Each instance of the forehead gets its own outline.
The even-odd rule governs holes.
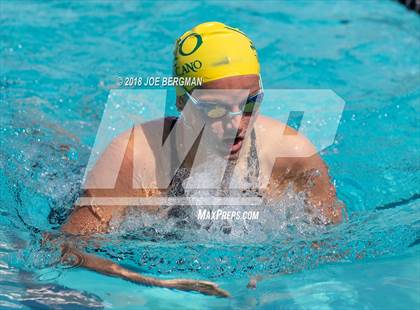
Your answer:
[[[236,102],[239,100],[245,99],[248,95],[256,92],[260,89],[259,76],[257,75],[245,75],[243,76],[237,76],[224,78],[209,82],[205,83],[199,88],[193,91],[194,96],[202,100],[211,100],[222,101],[227,103],[232,102]]]
[[[243,75],[241,76],[236,76],[228,77],[220,79],[205,83],[201,87],[201,89],[244,89],[259,88],[259,75]]]

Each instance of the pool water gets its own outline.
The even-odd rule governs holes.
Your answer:
[[[0,167],[0,308],[82,309],[86,308],[151,309],[373,309],[416,309],[420,305],[419,219],[420,175],[419,171],[420,59],[420,17],[395,1],[173,2],[97,2],[49,3],[1,1],[0,6],[1,62]],[[57,266],[58,252],[53,246],[40,248],[41,232],[58,230],[78,196],[85,169],[110,89],[115,87],[118,76],[171,76],[172,49],[175,38],[196,24],[215,19],[241,29],[252,38],[258,51],[265,89],[333,89],[346,103],[334,144],[321,153],[327,163],[339,197],[346,204],[349,218],[344,224],[313,230],[290,229],[263,240],[251,236],[246,242],[226,241],[162,240],[158,242],[137,236],[130,238],[116,234],[99,241],[104,246],[98,253],[134,270],[163,278],[188,277],[212,280],[231,293],[233,298],[224,299],[158,288],[148,288],[80,269]],[[251,275],[266,277],[254,290],[245,288]],[[276,117],[277,106],[263,106],[263,113]],[[325,246],[318,249],[311,246],[313,240],[321,240]]]

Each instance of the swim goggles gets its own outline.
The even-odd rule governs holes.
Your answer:
[[[205,115],[211,119],[219,119],[224,117],[228,115],[232,117],[239,115],[252,113],[258,109],[263,99],[264,93],[262,88],[262,84],[260,81],[260,90],[253,95],[248,97],[246,101],[242,103],[240,111],[236,112],[230,112],[228,105],[207,101],[200,100],[191,95],[188,91],[185,90],[185,93],[190,101]]]

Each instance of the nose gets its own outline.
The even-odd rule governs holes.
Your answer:
[[[240,124],[242,119],[242,115],[234,115],[236,116],[232,116],[228,117],[227,123],[226,124],[226,128],[231,130],[233,129],[238,130],[240,128]]]

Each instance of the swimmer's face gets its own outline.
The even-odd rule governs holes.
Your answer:
[[[256,110],[249,112],[244,111],[244,106],[247,102],[247,99],[260,92],[259,75],[248,75],[244,76],[238,76],[225,78],[203,84],[201,88],[193,92],[193,97],[206,104],[206,110],[198,109],[199,111],[196,115],[205,119],[206,124],[211,127],[212,139],[212,147],[219,153],[229,159],[233,159],[237,158],[242,147],[244,138],[247,132],[252,129],[251,117],[255,116]],[[219,108],[212,110],[212,105]],[[229,113],[223,115],[224,110]],[[220,113],[223,116],[219,117]]]

